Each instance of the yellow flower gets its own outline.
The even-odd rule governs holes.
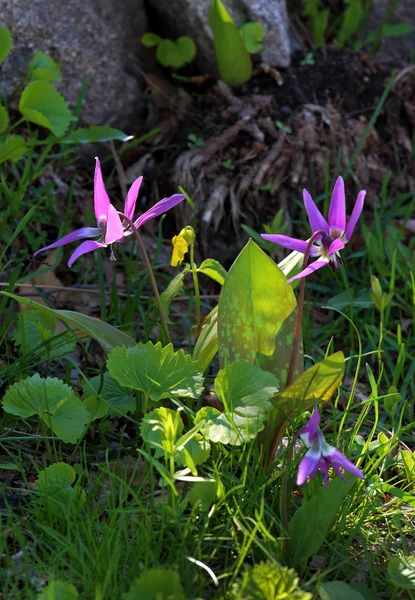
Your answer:
[[[194,240],[195,235],[192,226],[185,226],[178,235],[173,237],[172,241],[173,249],[171,261],[171,266],[177,266],[181,264],[183,260],[185,255],[189,251],[189,246]]]

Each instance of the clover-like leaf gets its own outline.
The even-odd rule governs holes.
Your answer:
[[[61,63],[56,63],[52,57],[38,50],[28,65],[28,73],[31,78],[41,80],[60,82],[62,78],[61,71]]]
[[[108,414],[111,416],[117,416],[120,412],[125,414],[130,413],[134,413],[136,409],[136,401],[131,392],[120,385],[117,380],[112,377],[107,371],[103,376],[97,376],[90,379],[83,386],[84,394],[88,397],[94,394],[105,400],[108,405]]]
[[[9,413],[26,418],[37,414],[53,432],[64,441],[74,443],[78,440],[89,420],[89,413],[83,406],[79,398],[68,385],[56,378],[41,378],[38,373],[15,383],[8,388],[2,402],[4,410]]]
[[[60,516],[65,508],[73,508],[77,511],[85,503],[86,497],[85,491],[78,485],[74,485],[76,477],[76,473],[72,466],[61,462],[52,465],[40,472],[36,484],[37,489],[40,495],[40,500],[43,505],[51,516]]]
[[[156,56],[161,65],[168,67],[179,68],[192,61],[196,54],[196,46],[192,38],[185,36],[181,36],[175,41],[167,39],[162,40],[157,44]]]
[[[240,28],[240,32],[245,44],[247,51],[252,54],[259,52],[264,48],[262,43],[264,36],[264,30],[261,24],[257,22],[247,22]]]
[[[224,414],[211,407],[203,408],[197,413],[196,423],[203,422],[200,431],[210,441],[239,445],[254,438],[263,428],[268,413],[272,408],[271,398],[277,394],[279,388],[278,382],[274,375],[264,371],[244,360],[236,360],[219,372],[215,382],[215,390],[224,405]]]
[[[71,121],[78,120],[71,113],[64,99],[48,81],[37,80],[30,83],[24,89],[19,102],[19,110],[26,119],[38,125],[45,127],[58,137],[63,136]]]
[[[159,35],[149,32],[142,35],[141,39],[141,43],[145,46],[150,48],[153,47],[157,46],[162,40],[162,39]]]
[[[182,349],[175,353],[172,344],[162,347],[161,343],[148,342],[144,344],[140,343],[132,348],[118,347],[109,354],[107,365],[109,373],[123,386],[142,391],[144,395],[154,402],[164,398],[175,397],[185,397],[198,398],[203,390],[203,378],[198,363],[189,355],[185,355]]]
[[[152,569],[142,574],[132,585],[129,591],[122,596],[122,600],[185,600],[185,595],[180,580],[179,574],[171,569],[160,568],[156,569]]]

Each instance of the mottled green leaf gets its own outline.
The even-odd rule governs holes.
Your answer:
[[[175,353],[172,344],[162,347],[161,343],[154,344],[150,341],[145,344],[140,343],[132,348],[119,347],[114,349],[108,357],[107,367],[110,374],[123,386],[142,391],[148,398],[155,402],[165,398],[177,396],[198,398],[203,390],[203,376],[200,372],[200,368],[197,362],[189,355],[185,355],[182,349]]]
[[[169,569],[159,568],[149,570],[140,576],[132,585],[128,593],[123,594],[122,600],[187,600],[183,590],[178,572]]]

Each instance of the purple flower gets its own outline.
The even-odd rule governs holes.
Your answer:
[[[69,259],[68,264],[70,269],[76,259],[89,252],[112,245],[133,234],[132,230],[127,223],[123,223],[118,211],[111,203],[106,190],[102,176],[99,159],[97,157],[94,180],[94,205],[97,227],[84,227],[70,233],[59,240],[35,252],[34,256],[46,250],[52,249],[75,241],[87,238],[87,240],[78,246]],[[167,211],[185,199],[184,194],[176,194],[158,202],[134,221],[134,225],[138,229],[149,220]],[[133,220],[137,198],[143,177],[140,177],[134,181],[129,190],[124,205],[124,213],[129,219]],[[88,238],[98,238],[96,241]]]
[[[338,450],[326,442],[324,437],[318,426],[320,418],[319,412],[316,405],[314,411],[308,423],[300,432],[300,437],[308,449],[299,466],[297,477],[297,485],[302,485],[308,477],[314,478],[319,469],[323,476],[324,485],[327,487],[329,466],[332,466],[335,472],[343,479],[347,481],[340,469],[341,468],[360,478],[364,478],[361,470],[354,465]]]
[[[319,258],[309,265],[301,272],[288,280],[290,282],[296,279],[305,277],[315,271],[330,263],[335,269],[340,266],[340,252],[350,239],[362,211],[366,192],[363,190],[359,193],[349,221],[346,227],[346,212],[344,182],[342,177],[338,177],[333,190],[328,216],[328,223],[322,215],[308,192],[303,189],[303,197],[312,233],[322,231],[321,235],[317,237],[316,244],[311,247],[310,256]],[[260,234],[264,239],[292,250],[305,253],[309,242],[277,234]]]

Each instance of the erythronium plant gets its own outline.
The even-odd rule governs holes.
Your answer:
[[[359,193],[349,221],[346,226],[346,210],[344,182],[342,177],[338,177],[333,190],[327,221],[320,212],[307,190],[302,191],[304,202],[315,243],[311,247],[309,253],[310,257],[318,257],[316,261],[307,266],[299,273],[288,280],[289,284],[296,279],[303,278],[317,270],[329,264],[335,268],[339,268],[341,259],[339,253],[350,239],[362,211],[366,193],[365,189]],[[283,235],[275,234],[260,234],[263,238],[276,244],[305,254],[309,242]]]
[[[363,478],[363,472],[357,467],[338,450],[334,447],[328,444],[319,428],[320,415],[316,405],[314,411],[308,423],[300,432],[300,437],[308,449],[299,466],[297,477],[297,485],[302,485],[308,477],[314,478],[319,469],[323,476],[323,482],[327,487],[328,479],[328,471],[331,466],[338,475],[347,482],[340,468],[359,478]]]
[[[124,211],[120,214],[111,203],[104,184],[99,159],[96,157],[96,164],[94,182],[94,205],[97,227],[84,227],[68,234],[59,240],[35,252],[34,256],[44,251],[86,238],[99,238],[95,240],[87,239],[73,252],[67,264],[71,268],[74,262],[82,255],[100,248],[111,247],[111,260],[115,260],[112,245],[135,233],[131,221],[137,230],[148,221],[168,211],[186,198],[183,194],[177,194],[161,200],[134,221],[133,220],[136,202],[143,178],[139,177],[132,184],[125,200]],[[123,215],[128,218],[123,220]]]

